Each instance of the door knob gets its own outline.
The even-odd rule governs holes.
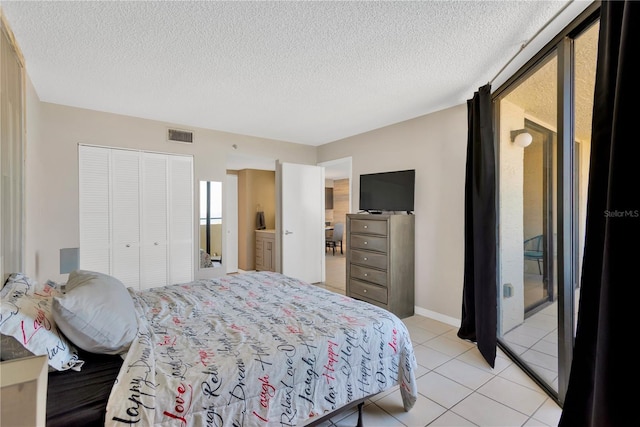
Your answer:
[[[285,235],[293,234],[294,233],[288,230],[286,230],[285,233]]]

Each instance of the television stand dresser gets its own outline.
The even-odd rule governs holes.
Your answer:
[[[362,300],[386,309],[401,318],[414,315],[415,297],[414,274],[415,266],[415,215],[373,214],[348,214],[346,224],[347,248],[346,271],[346,294],[351,297]]]

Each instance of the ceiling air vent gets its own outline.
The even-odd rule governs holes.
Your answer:
[[[168,136],[167,134],[168,141],[178,142],[185,143],[193,143],[193,132],[184,130],[174,129],[168,129]]]

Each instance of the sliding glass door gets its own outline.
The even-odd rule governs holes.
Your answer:
[[[572,354],[584,239],[586,192],[588,180],[592,109],[598,29],[592,12],[582,23],[574,23],[574,27],[526,65],[520,73],[495,93],[499,188],[498,340],[500,347],[560,404],[564,401]]]
[[[542,380],[557,390],[558,367],[557,354],[557,242],[557,140],[557,82],[558,62],[557,51],[553,51],[499,99],[500,140],[499,145],[499,224],[500,266],[499,275],[502,286],[499,309],[498,338]],[[517,138],[512,138],[512,133],[524,132],[531,136],[529,145],[521,146]]]

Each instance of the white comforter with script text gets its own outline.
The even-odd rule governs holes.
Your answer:
[[[408,331],[402,321],[386,310],[316,287],[277,273],[256,272],[138,291],[130,290],[139,319],[139,332],[127,354],[107,406],[106,426],[301,426],[354,401],[399,385],[405,409],[410,410],[418,396],[415,375],[416,362]]]

